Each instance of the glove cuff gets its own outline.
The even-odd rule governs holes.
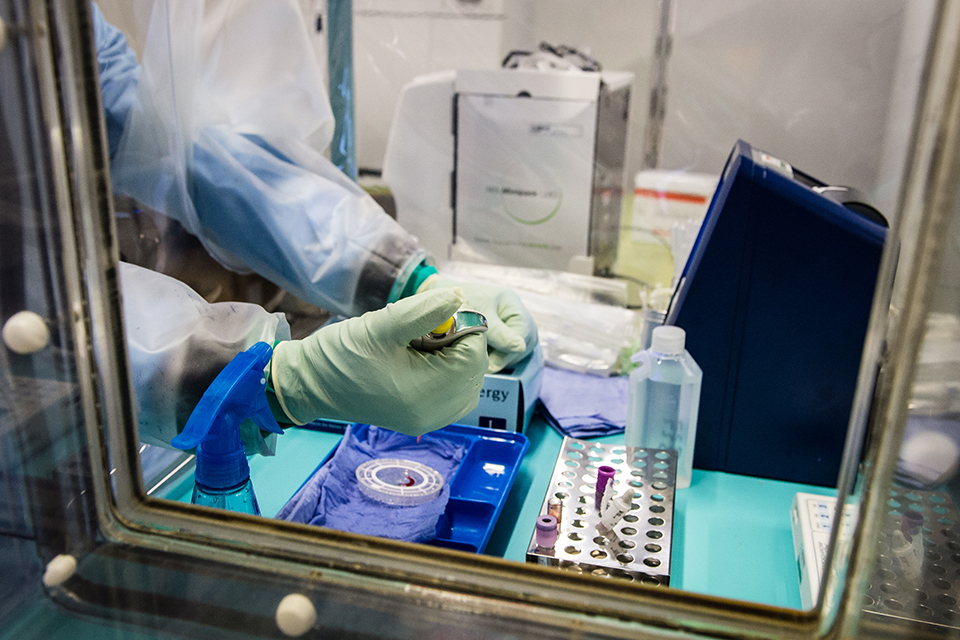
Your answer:
[[[268,380],[268,389],[272,390],[277,402],[284,414],[291,423],[301,427],[308,422],[301,421],[296,418],[288,408],[283,396],[278,380],[276,366],[278,350],[281,344],[277,344],[274,348],[274,354],[270,361],[270,368]]]
[[[426,276],[417,286],[415,293],[422,293],[430,289],[434,282],[440,279],[439,273],[434,269],[432,273]]]
[[[437,273],[437,269],[431,264],[432,260],[428,257],[416,262],[410,270],[405,269],[396,280],[388,298],[387,302],[391,303],[410,296],[418,292],[421,285],[430,275]]]

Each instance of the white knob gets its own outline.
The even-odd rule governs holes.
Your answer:
[[[32,311],[20,311],[9,318],[4,325],[2,331],[2,339],[9,349],[19,354],[30,354],[38,351],[46,347],[50,338],[50,333],[43,318]]]
[[[59,586],[75,574],[77,567],[77,561],[75,557],[71,555],[61,554],[52,559],[47,565],[42,579],[45,586],[50,587]]]
[[[290,637],[295,637],[303,635],[313,627],[317,618],[317,613],[312,601],[300,593],[293,593],[284,597],[278,606],[276,614],[276,623],[281,632]]]

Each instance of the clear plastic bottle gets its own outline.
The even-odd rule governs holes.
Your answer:
[[[249,479],[233,487],[221,489],[207,487],[199,483],[195,483],[194,491],[192,497],[192,503],[203,506],[231,510],[231,511],[256,515],[261,515],[255,494],[252,482]]]
[[[637,353],[630,359],[639,365],[630,375],[625,441],[626,446],[654,449],[672,449],[677,451],[677,489],[690,486],[702,374],[701,369],[685,349],[685,331],[675,326],[660,326],[653,330],[650,348]]]

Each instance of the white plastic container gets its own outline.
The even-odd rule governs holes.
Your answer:
[[[700,223],[703,219],[718,182],[718,176],[710,174],[688,173],[678,171],[648,170],[638,173],[635,177],[634,201],[632,226],[635,241],[644,241],[644,233],[669,239],[672,223],[687,221]]]
[[[633,204],[630,221],[629,249],[622,248],[618,263],[626,260],[634,276],[651,284],[660,283],[666,285],[675,283],[683,269],[718,182],[717,175],[661,170],[646,170],[635,175]]]
[[[685,349],[685,331],[676,326],[660,326],[653,330],[650,348],[637,353],[630,359],[639,365],[630,375],[625,441],[627,446],[655,449],[672,449],[677,451],[677,489],[690,486],[702,376],[701,369]]]

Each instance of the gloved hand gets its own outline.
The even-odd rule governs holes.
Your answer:
[[[520,299],[516,292],[511,289],[494,285],[454,281],[435,274],[427,278],[418,289],[419,292],[456,287],[462,289],[466,297],[465,306],[481,313],[486,317],[488,324],[486,336],[489,358],[489,373],[495,373],[520,361],[535,348],[538,342],[537,328],[533,318]]]
[[[291,422],[302,424],[320,418],[362,422],[389,428],[410,435],[419,435],[460,420],[477,406],[488,363],[484,334],[466,335],[453,344],[433,353],[420,352],[409,346],[410,341],[431,331],[451,317],[461,304],[461,298],[455,290],[442,289],[408,297],[378,310],[324,327],[306,339],[279,343],[275,348],[269,369],[270,383],[279,405]]]

